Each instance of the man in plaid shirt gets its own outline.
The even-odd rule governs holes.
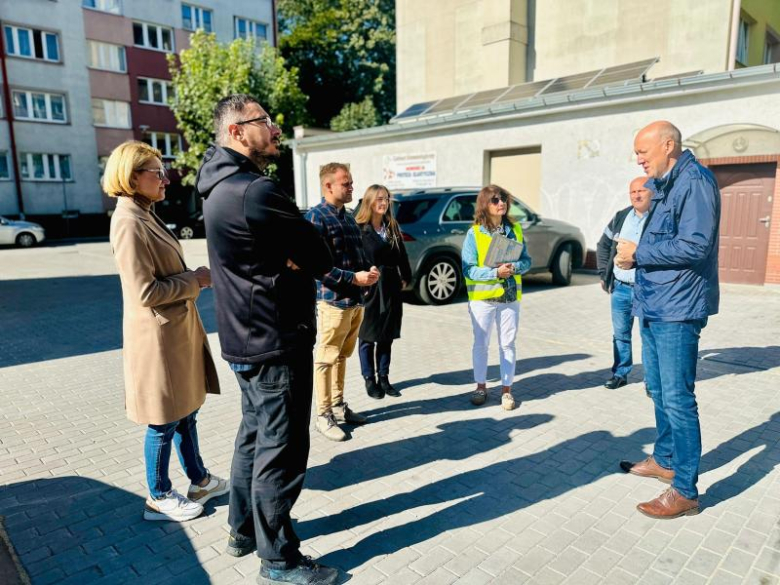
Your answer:
[[[343,206],[352,200],[353,182],[348,167],[340,163],[329,163],[320,169],[320,181],[324,201],[309,210],[306,217],[318,230],[330,247],[334,258],[334,268],[317,282],[318,330],[320,334],[320,342],[315,357],[315,383],[317,407],[316,429],[329,440],[342,441],[348,437],[337,423],[364,424],[367,418],[350,410],[343,398],[346,367],[346,359],[353,353],[363,315],[363,289],[376,283],[379,277],[378,268],[369,265],[363,250],[361,232],[351,214]]]

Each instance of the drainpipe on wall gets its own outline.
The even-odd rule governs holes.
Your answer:
[[[10,82],[8,76],[6,64],[6,56],[4,35],[0,33],[0,68],[5,87],[3,92],[4,106],[8,126],[12,161],[11,165],[13,170],[16,190],[19,214],[22,220],[25,218],[22,190],[14,128],[13,121],[13,112],[11,98]]]
[[[733,71],[736,67],[736,57],[738,40],[741,9],[741,0],[732,0],[732,7],[731,24],[729,50],[728,53],[726,69],[728,71]]]
[[[275,47],[278,47],[278,24],[277,11],[276,0],[271,0],[272,9],[273,27],[274,43],[273,43]]]

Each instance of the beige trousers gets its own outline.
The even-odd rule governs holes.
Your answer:
[[[320,342],[315,355],[315,385],[318,417],[330,412],[333,406],[342,404],[343,400],[346,368],[346,359],[352,355],[357,341],[359,329],[363,318],[363,307],[359,306],[345,309],[338,308],[321,301],[318,304],[318,329],[320,336]]]

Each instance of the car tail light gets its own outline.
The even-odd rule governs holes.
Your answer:
[[[403,241],[407,242],[411,242],[416,241],[415,238],[408,234],[404,232],[402,232],[402,237]]]

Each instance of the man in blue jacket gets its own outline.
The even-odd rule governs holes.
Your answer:
[[[638,463],[621,461],[621,468],[626,472],[671,483],[671,487],[655,499],[638,505],[639,511],[652,518],[672,518],[699,513],[697,485],[701,453],[701,436],[697,404],[694,392],[699,336],[709,316],[717,313],[719,302],[718,267],[718,242],[721,205],[718,186],[713,174],[699,163],[690,151],[682,151],[680,131],[668,121],[657,121],[637,133],[634,144],[637,160],[649,178],[645,186],[653,193],[650,211],[639,245],[629,241],[619,241],[615,265],[623,269],[636,268],[634,314],[640,322],[646,383],[654,401],[657,435],[653,455]]]

